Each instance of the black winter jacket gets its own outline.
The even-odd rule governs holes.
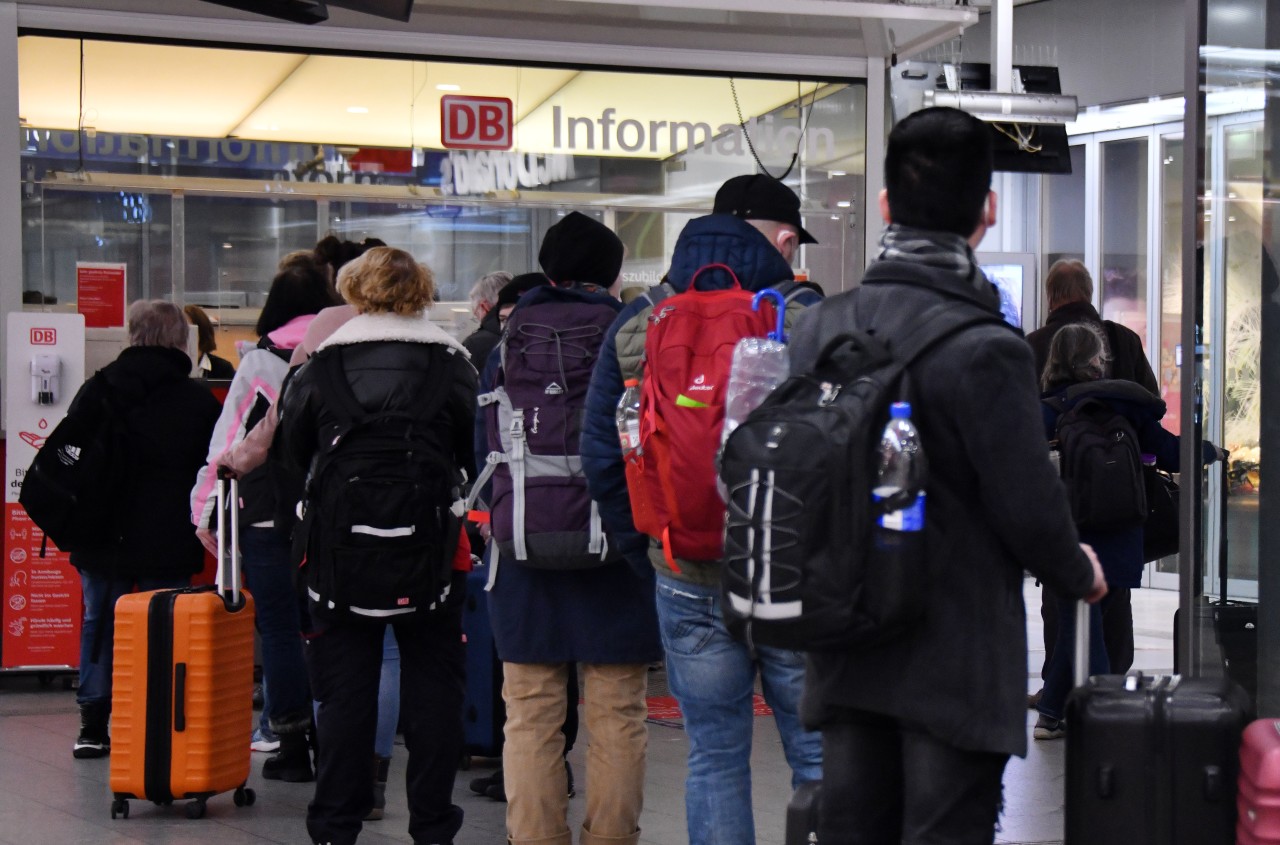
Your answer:
[[[485,316],[476,331],[462,341],[463,345],[470,354],[472,363],[478,371],[483,372],[488,361],[490,355],[502,339],[502,325],[499,315],[499,309],[495,306]]]
[[[1048,360],[1051,343],[1058,330],[1068,324],[1089,323],[1101,330],[1106,338],[1110,356],[1108,378],[1135,382],[1156,396],[1160,395],[1159,383],[1146,356],[1140,337],[1127,327],[1111,321],[1104,321],[1089,302],[1077,302],[1060,306],[1049,313],[1044,327],[1030,333],[1025,338],[1034,351],[1036,379],[1038,384]]]
[[[911,632],[891,642],[844,653],[811,655],[802,709],[807,726],[820,727],[844,708],[889,715],[958,749],[1013,754],[1025,754],[1027,651],[1022,586],[1025,569],[1068,596],[1084,596],[1092,585],[1092,569],[1078,542],[1065,493],[1049,462],[1030,349],[1016,331],[995,322],[964,329],[924,354],[908,370],[914,419],[928,463],[925,539],[932,574],[918,588],[926,593],[926,614]],[[999,300],[975,287],[972,267],[967,277],[912,262],[883,261],[873,264],[859,288],[826,300],[800,316],[790,344],[792,373],[809,371],[824,344],[850,327],[872,328],[890,342],[934,303],[950,300],[957,309],[983,310],[999,318]]]
[[[469,472],[472,465],[472,438],[477,390],[476,373],[461,345],[423,316],[414,318],[385,315],[360,315],[341,326],[287,382],[280,404],[280,421],[273,450],[290,470],[307,472],[325,434],[340,424],[330,397],[326,396],[317,365],[341,351],[346,375],[357,400],[368,411],[406,411],[420,405],[425,390],[446,389],[451,394],[425,436],[437,438],[442,453],[452,456],[455,468]],[[443,373],[444,379],[437,383],[435,373]]]
[[[79,569],[90,574],[128,578],[195,575],[203,569],[204,552],[190,519],[188,496],[195,475],[203,464],[208,443],[221,408],[209,390],[189,378],[192,362],[183,351],[147,345],[125,348],[117,359],[84,384],[70,405],[67,414],[98,413],[107,401],[125,430],[120,453],[112,462],[124,471],[109,482],[119,490],[117,517],[121,538],[116,548],[72,554],[71,563]]]

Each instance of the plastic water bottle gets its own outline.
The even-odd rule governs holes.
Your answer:
[[[918,433],[910,418],[911,406],[906,402],[896,402],[890,406],[890,419],[884,430],[880,443],[877,485],[872,491],[874,500],[879,503],[905,493],[909,500],[900,507],[877,516],[878,536],[886,535],[885,541],[893,540],[893,534],[921,536],[924,528],[925,499],[924,486],[926,469],[925,460]],[[907,540],[904,535],[899,542]]]
[[[640,391],[638,379],[627,379],[624,383],[625,389],[618,404],[615,416],[623,454],[627,455],[640,447]]]

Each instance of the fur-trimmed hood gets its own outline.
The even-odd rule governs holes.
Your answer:
[[[374,314],[360,314],[343,324],[317,347],[317,352],[333,346],[372,342],[403,342],[440,344],[455,350],[469,360],[470,354],[460,341],[455,339],[429,319],[425,313],[412,316],[404,316],[384,313]]]

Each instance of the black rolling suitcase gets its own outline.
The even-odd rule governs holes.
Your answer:
[[[818,841],[817,834],[821,796],[821,781],[814,781],[801,784],[796,790],[788,805],[786,815],[785,845],[817,845]]]
[[[501,757],[504,737],[505,707],[502,695],[503,672],[496,650],[485,589],[489,571],[487,566],[477,566],[468,576],[463,618],[463,630],[466,641],[466,683],[464,701],[464,734],[467,753],[478,757]]]
[[[1067,700],[1065,844],[1070,845],[1221,845],[1234,841],[1239,743],[1248,712],[1247,696],[1239,686],[1226,679],[1147,676],[1135,670],[1124,676],[1097,676],[1086,679],[1088,620],[1077,614],[1077,686]]]

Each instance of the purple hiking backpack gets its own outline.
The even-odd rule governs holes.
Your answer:
[[[579,454],[580,433],[590,379],[606,333],[619,311],[613,300],[575,290],[541,289],[535,294],[533,302],[522,302],[509,318],[499,349],[500,363],[491,392],[479,396],[480,411],[486,415],[489,453],[486,466],[473,487],[473,499],[491,477],[491,534],[503,556],[533,568],[569,570],[596,567],[620,558],[610,550],[596,503],[591,499]]]

